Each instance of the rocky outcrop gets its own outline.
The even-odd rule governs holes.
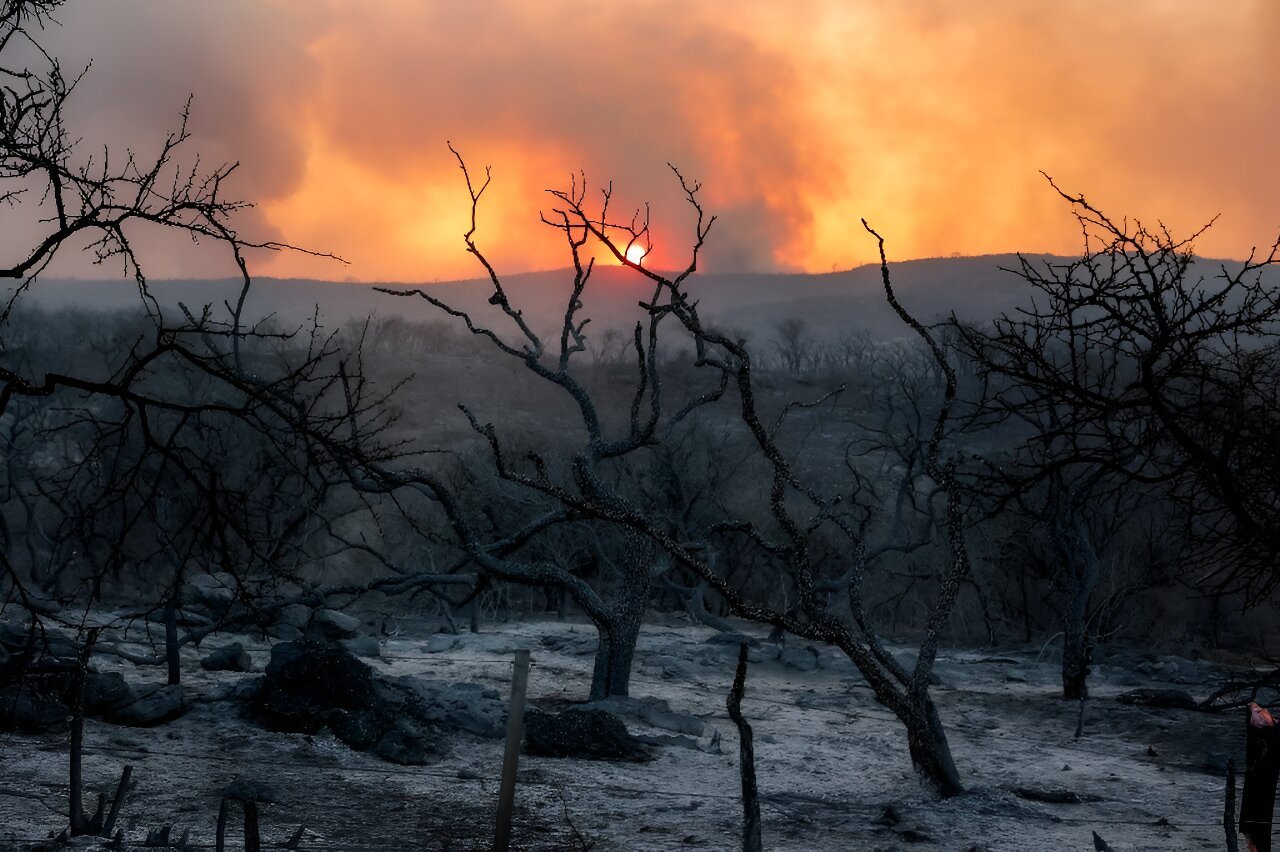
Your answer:
[[[651,759],[651,754],[642,742],[630,734],[621,720],[612,714],[600,709],[574,709],[552,714],[530,709],[525,715],[526,753],[537,756],[642,762]]]
[[[213,651],[201,660],[201,667],[206,670],[217,671],[247,672],[252,670],[252,659],[241,643],[234,643]]]
[[[505,716],[497,691],[469,684],[445,684],[408,678],[392,678],[380,675],[338,643],[299,642],[278,644],[274,649],[259,690],[251,702],[254,715],[268,728],[312,734],[326,727],[353,749],[367,751],[397,764],[424,764],[446,751],[446,734],[464,732],[487,737],[501,737]]]

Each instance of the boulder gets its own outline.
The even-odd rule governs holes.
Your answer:
[[[86,715],[97,715],[111,712],[131,702],[135,697],[134,692],[120,672],[107,672],[105,673],[90,673],[86,675],[84,687],[84,711]]]
[[[273,624],[283,626],[289,626],[304,630],[311,621],[312,609],[302,604],[294,603],[282,607],[277,614]]]
[[[557,715],[529,709],[525,715],[526,750],[529,755],[552,757],[571,757],[587,759],[632,761],[637,762],[649,760],[651,756],[644,744],[630,734],[621,720],[606,711],[595,709],[570,709]]]
[[[272,625],[268,628],[267,633],[272,637],[289,643],[301,641],[312,618],[312,610],[307,606],[295,603],[284,606],[278,612]]]
[[[224,613],[230,608],[235,598],[236,582],[234,577],[226,572],[218,572],[211,574],[203,574],[190,578],[183,587],[180,596],[181,603],[202,609],[215,614]]]
[[[248,705],[261,724],[271,729],[313,733],[327,727],[337,738],[355,750],[366,751],[394,763],[420,765],[445,752],[444,735],[455,732],[500,739],[505,730],[506,706],[498,689],[473,683],[453,683],[381,675],[351,653],[346,642],[306,642],[276,644],[263,678],[249,680],[260,685],[257,695],[247,696]]]
[[[438,653],[450,650],[458,646],[460,640],[455,636],[442,633],[438,633],[431,636],[424,645],[422,649],[425,653]]]
[[[706,728],[705,721],[695,716],[674,712],[665,700],[656,698],[620,697],[611,697],[584,705],[580,709],[599,709],[626,719],[634,720],[648,726],[694,737],[702,737]]]
[[[452,683],[414,678],[401,678],[396,681],[404,688],[412,690],[411,702],[420,718],[433,723],[446,730],[457,730],[487,738],[501,738],[505,734],[507,706],[500,692],[495,688],[474,683]]]
[[[9,622],[0,621],[0,647],[12,651],[18,651],[26,647],[28,637],[28,632],[26,628]]]
[[[311,622],[311,630],[324,638],[334,640],[351,638],[356,636],[360,627],[359,620],[349,615],[330,609],[319,609],[313,614]]]
[[[377,756],[389,762],[404,765],[422,765],[429,762],[429,758],[438,752],[434,747],[430,736],[422,729],[405,720],[397,720],[392,728],[381,735],[370,751]]]
[[[366,658],[381,658],[381,644],[377,638],[372,636],[340,640],[338,644],[355,656]]]
[[[134,688],[132,700],[104,714],[103,719],[112,724],[139,727],[151,727],[171,720],[181,715],[186,710],[182,684],[149,684]]]
[[[265,715],[282,729],[296,732],[313,733],[325,725],[333,711],[355,711],[365,707],[373,690],[373,676],[369,667],[338,646],[301,643],[280,643],[273,647],[270,661],[266,669],[262,699]]]
[[[252,670],[252,659],[241,643],[234,643],[213,651],[201,660],[201,667],[206,670],[213,671],[223,671],[248,672]]]
[[[285,643],[275,646],[254,705],[261,720],[273,729],[312,733],[326,727],[351,748],[370,752],[393,762],[419,765],[441,751],[436,730],[413,690],[398,679],[381,678],[347,650],[337,644],[305,643]]]
[[[778,658],[784,667],[800,671],[812,671],[818,668],[818,654],[812,647],[806,646],[795,647],[790,646],[783,649]]]
[[[65,725],[69,715],[65,706],[54,697],[35,688],[30,684],[11,684],[0,688],[0,730],[13,730],[27,732],[36,732]]]

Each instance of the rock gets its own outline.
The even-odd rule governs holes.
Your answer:
[[[285,625],[275,624],[268,628],[266,632],[268,636],[279,640],[284,643],[297,643],[305,640],[305,634],[303,630],[290,625]]]
[[[364,640],[348,640],[336,643],[315,641],[277,644],[262,679],[246,679],[261,685],[259,694],[249,701],[260,722],[272,729],[311,733],[326,727],[352,749],[369,752],[393,763],[421,765],[444,751],[444,733],[461,731],[484,737],[501,738],[506,728],[506,706],[498,690],[481,684],[428,681],[410,677],[388,677],[376,672],[350,652],[350,645]]]
[[[326,726],[350,748],[370,752],[395,763],[420,764],[442,751],[435,723],[443,716],[437,708],[425,708],[410,679],[381,678],[345,648],[337,644],[285,643],[275,646],[258,697],[252,702],[259,716],[271,729],[313,733]]]
[[[90,673],[86,675],[84,687],[84,710],[86,715],[97,715],[113,711],[131,702],[136,697],[122,674],[115,672],[107,673]]]
[[[703,720],[695,716],[673,712],[665,700],[654,698],[613,697],[583,705],[580,709],[598,709],[622,717],[635,720],[651,727],[695,737],[702,737],[706,727]]]
[[[393,728],[382,735],[371,749],[372,753],[390,762],[402,765],[424,765],[436,751],[429,736],[421,729],[414,726],[404,720],[398,720]]]
[[[309,625],[312,615],[311,609],[303,604],[294,603],[282,607],[277,614],[273,624],[283,626],[290,626],[303,630]]]
[[[381,658],[381,644],[377,638],[371,636],[341,640],[338,644],[355,656],[366,658]]]
[[[1197,708],[1197,703],[1191,695],[1185,691],[1177,689],[1139,688],[1118,695],[1116,699],[1119,703],[1134,705],[1168,709],[1180,709],[1193,710]]]
[[[1051,804],[1077,804],[1102,801],[1101,797],[1090,794],[1082,794],[1063,788],[1039,788],[1019,787],[1012,790],[1018,797],[1026,800]]]
[[[311,621],[311,630],[319,634],[325,638],[334,640],[351,638],[357,635],[360,627],[359,619],[331,609],[318,609],[313,615]]]
[[[69,714],[67,708],[55,698],[36,689],[30,684],[15,684],[0,687],[0,729],[27,732],[36,732],[65,725]]]
[[[710,636],[704,641],[708,644],[719,644],[732,645],[735,650],[741,644],[745,642],[751,647],[758,647],[760,643],[758,639],[753,638],[743,634],[719,632]]]
[[[810,671],[818,669],[818,656],[812,647],[803,646],[801,647],[785,647],[778,658],[784,667],[802,671]]]
[[[134,696],[131,701],[104,714],[103,719],[112,724],[140,727],[151,727],[171,720],[181,715],[186,710],[182,684],[150,684],[133,689]]]
[[[529,709],[525,715],[526,750],[528,754],[536,756],[633,761],[646,761],[651,757],[644,745],[629,733],[622,721],[610,713],[596,709],[569,709],[557,715]]]
[[[341,647],[316,645],[308,643],[282,643],[273,647],[270,661],[266,669],[261,708],[270,720],[283,730],[305,733],[314,733],[326,724],[333,711],[354,711],[365,707],[373,691],[373,678],[370,668]]]
[[[0,647],[13,651],[19,651],[26,647],[28,638],[28,633],[27,629],[9,622],[0,621]]]
[[[201,667],[206,670],[213,671],[223,671],[248,672],[252,670],[252,659],[241,643],[234,643],[213,651],[201,660]]]
[[[818,668],[826,670],[840,670],[850,672],[854,671],[854,666],[848,657],[842,652],[834,651],[830,649],[825,649],[817,652],[817,656]]]
[[[429,653],[438,653],[455,648],[458,644],[459,640],[454,636],[448,634],[438,633],[430,637],[423,647],[424,652]]]
[[[424,680],[409,677],[395,680],[401,687],[412,690],[411,701],[420,717],[448,730],[460,730],[480,737],[501,738],[505,733],[507,706],[498,690],[491,687],[473,683],[451,683]]]
[[[190,578],[183,587],[180,596],[181,603],[201,608],[216,614],[222,614],[230,608],[235,598],[236,582],[234,577],[226,572],[218,572],[211,574],[203,574]]]
[[[307,628],[312,618],[312,610],[307,606],[295,603],[282,607],[277,614],[273,623],[267,631],[268,635],[286,642],[297,642],[303,639]]]

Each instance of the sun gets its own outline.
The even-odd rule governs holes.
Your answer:
[[[628,247],[625,254],[626,258],[629,262],[637,265],[641,263],[647,253],[646,248],[637,243]]]

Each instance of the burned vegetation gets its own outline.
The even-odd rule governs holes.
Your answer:
[[[613,189],[578,178],[549,194],[543,219],[568,263],[553,324],[521,305],[484,249],[484,196],[491,181],[454,152],[471,209],[463,244],[484,275],[476,307],[452,305],[427,287],[379,289],[380,315],[355,323],[254,315],[253,253],[304,250],[239,234],[228,188],[234,165],[205,170],[187,150],[186,111],[151,157],[98,158],[65,125],[75,80],[38,46],[60,3],[4,0],[0,23],[0,200],[43,229],[32,244],[0,244],[0,276],[12,282],[0,321],[0,845],[5,848],[436,849],[1197,848],[1245,837],[1267,849],[1276,778],[1270,713],[1280,676],[1270,661],[1280,504],[1280,302],[1275,247],[1223,266],[1196,259],[1193,240],[1108,215],[1049,183],[1082,226],[1079,258],[1024,258],[1007,272],[1024,282],[1019,303],[989,321],[918,316],[885,239],[865,221],[849,233],[879,250],[878,286],[898,325],[888,334],[823,336],[801,317],[775,317],[767,329],[730,329],[699,308],[698,257],[716,229],[695,182],[673,167],[672,183],[692,217],[687,264],[673,272],[648,268],[649,210],[619,215]],[[235,281],[233,298],[188,305],[147,279],[140,235],[156,229],[218,246]],[[136,283],[137,308],[113,313],[35,304],[50,262],[82,249]],[[602,327],[585,307],[600,263],[618,265],[647,289],[622,326]],[[396,318],[402,299],[431,307],[430,324]]]

